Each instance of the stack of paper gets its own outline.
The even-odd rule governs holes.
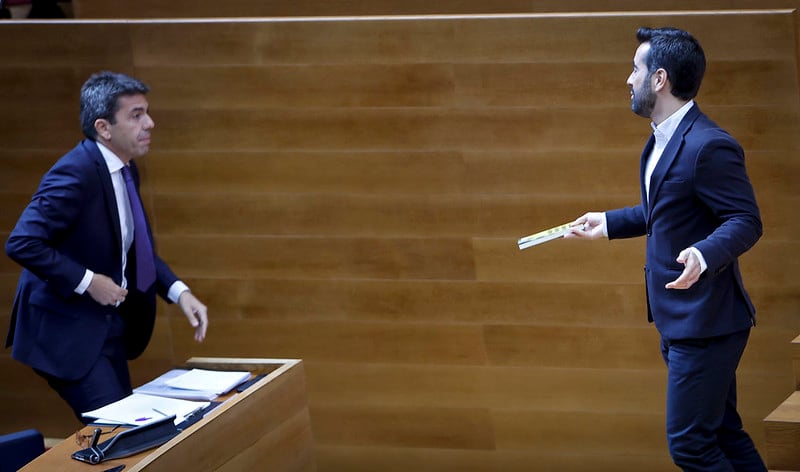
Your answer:
[[[186,370],[182,369],[174,369],[149,382],[133,390],[134,392],[145,394],[192,400],[211,400],[222,394],[226,393],[238,385],[250,378],[250,373],[245,371],[215,371],[199,369]]]
[[[133,393],[127,397],[98,409],[83,413],[82,416],[89,418],[94,418],[96,423],[142,425],[150,423],[162,418],[175,415],[175,425],[181,423],[186,417],[199,410],[208,406],[211,402],[201,402]]]

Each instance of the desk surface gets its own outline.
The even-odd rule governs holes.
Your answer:
[[[161,446],[128,457],[105,461],[101,464],[93,465],[72,459],[70,454],[87,446],[78,443],[77,434],[90,436],[96,427],[87,426],[54,446],[21,470],[25,472],[43,471],[78,472],[102,472],[120,465],[125,465],[124,472],[139,471],[172,471],[176,470],[211,471],[236,470],[243,465],[271,463],[270,470],[287,471],[311,471],[316,470],[307,404],[302,360],[235,359],[244,363],[236,364],[238,370],[249,370],[254,375],[261,373],[268,374],[241,393],[234,392],[216,399],[222,403],[203,418]],[[232,364],[215,364],[216,357],[189,360],[194,367],[234,369]],[[104,425],[101,443],[126,429]],[[235,432],[230,428],[235,424]]]

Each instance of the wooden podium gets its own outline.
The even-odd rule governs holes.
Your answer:
[[[230,370],[246,370],[254,374],[268,374],[241,393],[233,393],[224,398],[224,402],[200,420],[161,446],[129,457],[107,461],[94,466],[73,459],[69,456],[82,447],[70,436],[24,467],[22,471],[100,472],[118,465],[125,465],[124,472],[145,471],[223,471],[238,472],[246,470],[293,471],[315,471],[314,447],[307,402],[303,364],[300,360],[229,358],[190,358],[185,365],[191,368]],[[80,431],[88,435],[93,428],[87,427]],[[103,436],[104,441],[112,436]]]

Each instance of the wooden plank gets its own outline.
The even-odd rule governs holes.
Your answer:
[[[644,135],[627,146],[616,150],[593,149],[511,150],[418,151],[374,151],[352,152],[320,151],[199,151],[195,152],[154,150],[143,159],[149,172],[147,182],[155,193],[265,193],[276,193],[361,194],[452,194],[456,193],[524,195],[556,194],[564,197],[579,189],[595,196],[620,195],[635,200],[639,192],[638,161]],[[791,176],[800,171],[800,163],[794,159],[783,159],[787,151],[761,151],[746,149],[748,170],[760,200],[782,203],[778,198],[800,196],[800,191]],[[46,170],[44,162],[33,169],[25,167],[25,158],[0,154],[0,162],[7,157],[26,181],[38,182],[40,168]]]
[[[766,284],[756,286],[748,285],[748,292],[757,310],[757,327],[782,328],[800,333],[800,320],[796,315],[796,308],[800,302],[800,294],[795,287],[785,286],[771,286]]]
[[[644,289],[641,282],[628,285],[613,283],[479,282],[414,280],[367,280],[271,279],[233,278],[221,280],[214,278],[187,278],[187,284],[213,308],[214,319],[238,320],[289,321],[342,320],[398,323],[405,322],[531,324],[573,326],[641,326],[646,323]],[[591,311],[584,310],[585,306],[595,306]]]
[[[795,391],[771,413],[764,420],[764,427],[766,432],[767,452],[768,462],[771,468],[793,470],[800,468],[800,450],[797,446],[800,441],[800,391]]]
[[[800,390],[800,335],[791,342],[792,359],[795,387],[798,390]]]
[[[626,412],[643,414],[662,411],[665,403],[666,381],[666,368],[662,366],[647,369],[562,367],[404,365],[392,364],[309,362],[307,366],[309,392],[314,406],[330,406],[364,404],[379,406],[393,406],[412,405],[434,407],[513,409],[533,409],[543,411],[584,411],[589,404],[592,412],[605,413]],[[776,367],[759,370],[745,367],[739,371],[737,378],[740,394],[740,410],[749,416],[763,417],[786,397],[789,376]],[[364,389],[368,389],[371,395],[364,397]]]
[[[311,407],[315,439],[318,443],[327,445],[412,447],[469,449],[489,450],[495,447],[491,415],[486,409],[405,407],[376,407],[355,405],[350,407]]]
[[[652,472],[672,472],[675,467],[666,451],[653,454],[632,454],[628,451],[620,453],[605,451],[601,454],[589,453],[574,449],[568,453],[539,450],[514,450],[492,451],[432,448],[370,447],[324,445],[317,445],[316,450],[320,471],[332,471],[371,472],[378,470],[389,472],[404,472],[410,470],[421,472],[439,472],[445,470],[455,470],[469,472],[481,472],[489,470],[501,470],[507,472],[530,472],[534,466],[537,470],[549,470],[563,472],[585,472],[589,466],[593,472],[613,472],[646,470]]]
[[[548,326],[549,327],[514,325],[487,325],[484,333],[488,358],[491,365],[506,366],[529,366],[550,367],[652,369],[664,364],[659,348],[659,338],[657,332],[649,326],[637,328],[588,328]]]
[[[231,0],[222,5],[211,1],[174,0],[166,3],[155,0],[144,0],[138,5],[108,3],[98,0],[73,0],[73,9],[77,18],[161,18],[184,17],[193,18],[286,16],[336,16],[446,14],[512,13],[529,12],[558,12],[639,11],[644,6],[635,0],[607,0],[600,2],[592,0],[572,0],[566,5],[560,0],[508,0],[496,1],[489,4],[481,0],[443,0],[433,3],[422,0],[386,0],[363,2],[354,0],[333,2],[318,0],[297,0],[289,4],[277,1]],[[796,0],[771,0],[766,3],[761,0],[718,0],[706,1],[699,5],[691,0],[671,0],[666,3],[657,5],[659,10],[737,9],[790,8],[798,7]]]
[[[45,68],[53,67],[58,69],[75,67],[78,72],[91,68],[98,70],[107,68],[121,72],[132,73],[131,60],[131,42],[127,24],[123,22],[83,22],[51,20],[47,21],[4,22],[0,31],[0,43],[15,45],[4,52],[1,68],[10,67]],[[43,138],[47,133],[42,133],[39,137]],[[54,91],[61,87],[56,85]],[[96,40],[104,37],[104,41]],[[42,58],[48,58],[45,63]]]
[[[155,193],[191,192],[196,193],[261,193],[267,191],[277,193],[307,193],[311,191],[322,194],[348,193],[359,194],[405,193],[422,194],[460,193],[464,191],[467,170],[459,153],[451,151],[435,151],[405,152],[399,151],[339,152],[327,150],[306,152],[276,150],[251,152],[238,149],[214,151],[158,150],[151,152],[146,158]]]
[[[468,18],[404,17],[375,18],[358,21],[308,18],[303,21],[243,21],[233,26],[232,22],[129,22],[136,66],[152,66],[162,64],[189,65],[292,64],[327,63],[534,62],[563,62],[565,57],[578,61],[601,62],[620,61],[622,57],[631,57],[635,48],[635,30],[643,23],[662,22],[657,13],[624,15],[582,15],[522,16],[501,18],[472,17]],[[737,12],[718,12],[713,16],[689,13],[671,18],[673,25],[696,32],[708,55],[716,60],[726,60],[734,56],[737,60],[791,59],[795,55],[791,13],[785,11],[757,14],[744,14]],[[747,35],[722,34],[731,30],[751,32]],[[206,46],[199,50],[195,47],[198,43]]]
[[[608,453],[617,454],[634,450],[642,454],[655,455],[666,452],[663,414],[655,413],[638,414],[634,413],[597,413],[589,411],[565,412],[550,412],[507,409],[493,412],[494,429],[498,449],[522,449],[538,451],[558,452],[565,455],[574,449],[574,444],[581,444],[582,453]]]
[[[321,322],[271,322],[219,320],[209,324],[209,337],[201,344],[195,343],[190,334],[192,329],[182,320],[173,320],[174,348],[177,356],[205,355],[216,356],[231,352],[231,340],[236,340],[238,357],[268,356],[282,358],[291,358],[295,354],[301,354],[307,362],[319,361],[358,362],[369,359],[375,362],[412,363],[435,363],[459,365],[486,364],[486,354],[482,340],[483,334],[480,327],[461,325],[367,323]]]
[[[0,66],[0,100],[6,107],[23,110],[30,107],[36,107],[67,108],[73,111],[77,118],[80,89],[86,79],[96,70],[96,66],[79,66],[54,65],[47,67],[45,74],[40,64],[12,66],[4,61]]]
[[[562,283],[560,282],[584,283],[609,281],[609,263],[614,260],[613,283],[631,284],[643,282],[643,274],[645,243],[643,238],[609,241],[605,240],[595,241],[556,240],[521,251],[517,247],[516,240],[495,238],[475,238],[473,242],[477,279],[481,281],[516,281]],[[568,221],[579,216],[581,212],[564,219]],[[538,227],[532,229],[531,233],[543,229]]]
[[[322,238],[317,237],[289,238],[254,236],[225,237],[202,236],[198,237],[158,237],[159,252],[177,272],[187,276],[241,277],[316,278],[445,279],[471,280],[475,278],[470,241],[463,239]]]
[[[303,64],[294,66],[262,65],[219,67],[204,66],[181,68],[167,66],[138,68],[137,72],[142,79],[153,86],[152,99],[162,109],[194,109],[198,107],[217,109],[245,109],[275,107],[394,107],[449,106],[453,104],[454,82],[452,67],[444,64]]]
[[[68,110],[64,106],[40,108],[28,107],[22,108],[18,114],[0,114],[0,127],[3,131],[4,150],[15,152],[34,150],[45,150],[58,157],[75,146],[83,137],[80,128],[78,106],[76,104]],[[48,133],[37,133],[35,139],[31,139],[31,129],[48,129]]]
[[[391,407],[409,405],[431,407],[514,409],[534,408],[543,411],[571,411],[585,409],[585,405],[592,404],[592,411],[605,412],[627,411],[642,413],[657,411],[663,408],[665,387],[665,369],[556,368],[509,366],[461,366],[355,363],[307,362],[309,392],[312,406],[365,405]],[[371,393],[366,397],[363,390],[367,390]]]
[[[312,435],[308,410],[304,409],[288,419],[282,424],[250,445],[247,449],[239,453],[217,470],[235,472],[246,470],[307,471],[311,472],[317,470],[315,461],[314,442]],[[275,451],[270,454],[264,454],[264,451]]]
[[[3,194],[23,194],[29,197],[35,192],[43,175],[68,149],[64,149],[60,151],[47,151],[27,149],[10,151],[10,150],[0,150],[0,164],[4,170],[0,177],[0,181]],[[77,110],[73,110],[75,114],[77,119]]]
[[[166,66],[137,68],[137,76],[152,86],[152,101],[162,109],[226,108],[245,109],[271,107],[374,107],[397,106],[536,106],[569,107],[586,105],[586,96],[592,96],[591,106],[625,106],[628,96],[624,81],[631,71],[629,62],[621,60],[611,63],[589,63],[573,62],[551,63],[417,64],[337,64],[259,65],[220,67],[205,66],[178,68]],[[714,106],[735,104],[784,106],[786,94],[797,93],[797,84],[793,79],[794,61],[731,61],[711,62],[698,101]],[[60,92],[66,96],[76,95],[82,81]],[[33,76],[26,87],[40,87],[39,81]],[[69,79],[82,80],[87,74],[75,78],[71,70]],[[35,76],[34,69],[21,71]],[[758,87],[765,82],[771,83],[772,87]],[[583,79],[588,76],[593,77],[589,84]]]
[[[623,107],[627,105],[628,91],[625,81],[630,73],[630,63],[623,60],[624,55],[617,61],[605,63],[601,62],[498,63],[464,64],[455,65],[456,98],[460,106],[545,106],[558,108],[575,106],[610,107]],[[762,61],[746,60],[709,61],[707,72],[697,99],[700,104],[709,106],[742,105],[760,105],[771,103],[777,106],[785,106],[785,96],[797,93],[797,83],[792,78],[795,66],[792,57],[781,60]],[[771,83],[775,87],[760,87],[765,81]]]
[[[179,194],[155,197],[153,205],[158,234],[174,236],[208,234],[236,236],[245,234],[298,236],[355,237],[373,238],[377,237],[450,238],[491,237],[517,238],[582,215],[586,201],[610,208],[626,205],[630,200],[619,198],[596,198],[592,195],[575,192],[572,196],[563,197],[535,195],[531,196],[445,195],[436,197],[407,195],[382,197],[342,194],[325,195],[313,194],[222,194]]]
[[[540,151],[564,148],[565,143],[577,143],[578,149],[612,149],[644,146],[647,136],[647,122],[636,117],[625,107],[610,109],[601,108],[549,109],[527,108],[451,110],[434,108],[392,109],[321,109],[209,110],[199,113],[195,110],[165,110],[158,113],[153,145],[163,151],[188,150],[222,151],[232,148],[247,150],[347,150],[360,151],[389,149],[407,151],[425,150],[446,151],[475,149]],[[797,139],[790,132],[797,126],[797,116],[787,108],[783,110],[770,107],[730,107],[718,122],[736,136],[745,148],[753,150],[792,150],[798,147]],[[606,120],[618,124],[610,129],[597,127],[596,123]],[[709,106],[705,111],[716,117],[722,115]],[[12,142],[12,146],[21,146],[22,142]]]

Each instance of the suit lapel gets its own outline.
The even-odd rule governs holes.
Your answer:
[[[699,107],[695,104],[683,118],[665,148],[651,176],[649,199],[647,203],[647,220],[649,221],[652,210],[662,184],[664,181],[668,171],[672,166],[679,154],[685,141],[685,135],[690,130],[693,123],[700,115]]]
[[[115,193],[107,165],[99,149],[95,143],[89,140],[84,140],[82,144],[87,153],[94,163],[102,189],[102,195],[112,228],[111,229],[119,254],[122,254],[122,239],[120,221],[120,216],[118,210]]]

